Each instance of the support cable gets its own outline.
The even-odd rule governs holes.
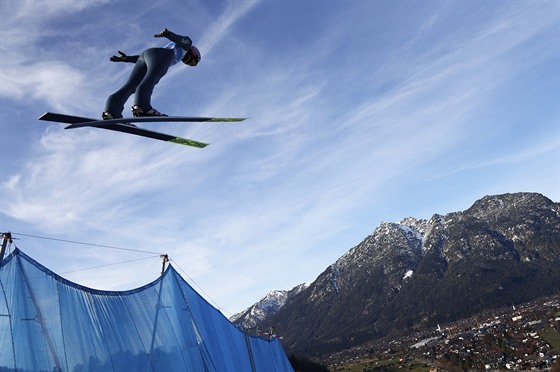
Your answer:
[[[189,280],[190,281],[198,288],[213,305],[215,307],[219,310],[223,312],[227,312],[231,316],[235,315],[234,314],[219,306],[193,279],[187,274],[185,270],[184,270],[179,266],[175,260],[171,259],[170,260]]]
[[[126,264],[142,260],[151,259],[152,259],[159,256],[149,256],[151,257],[147,257],[136,259],[124,261],[113,263],[105,264],[91,267],[73,270],[67,271],[62,272],[58,273],[59,275],[78,272],[95,269],[111,266],[116,265]]]
[[[149,254],[157,255],[162,258],[166,256],[167,260],[163,263],[170,261],[195,285],[218,310],[225,312],[233,316],[234,314],[219,306],[182,268],[178,265],[176,261],[167,257],[167,254],[159,252],[141,250],[112,246],[70,240],[55,238],[41,236],[15,232],[11,235],[16,235],[40,239],[56,241],[68,243],[84,245],[104,248],[111,249],[128,251]],[[137,260],[128,261],[111,264],[88,268],[65,272],[60,274],[64,274],[72,272],[92,269],[106,266],[119,264],[136,261]],[[152,256],[147,258],[153,258]]]
[[[14,235],[26,236],[27,237],[42,239],[56,241],[68,243],[84,245],[98,247],[110,249],[121,250],[149,254],[160,255],[164,254],[161,252],[157,252],[141,250],[127,248],[112,246],[98,244],[69,240],[40,236],[21,233],[11,233]]]

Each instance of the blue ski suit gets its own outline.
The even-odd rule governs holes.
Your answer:
[[[154,87],[167,72],[169,67],[174,65],[180,62],[185,53],[192,45],[192,41],[189,37],[178,35],[170,31],[165,37],[172,41],[164,47],[146,49],[139,55],[127,56],[123,62],[135,63],[127,82],[121,88],[109,96],[106,102],[105,111],[111,113],[114,118],[123,118],[122,113],[126,102],[131,95],[135,93],[134,105],[137,105],[145,111],[152,109],[151,102],[151,97]]]

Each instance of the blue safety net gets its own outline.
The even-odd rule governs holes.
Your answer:
[[[247,335],[233,324],[198,294],[170,265],[160,278],[140,288],[127,291],[101,291],[82,286],[65,279],[41,265],[16,248],[13,253],[0,262],[0,371],[74,371],[143,371],[231,371],[235,372],[268,371],[293,371],[284,351],[277,339],[269,340]]]

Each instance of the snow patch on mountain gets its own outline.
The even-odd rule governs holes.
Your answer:
[[[337,266],[333,265],[333,271],[332,280],[332,284],[337,294],[339,294],[339,285],[338,280],[339,274],[339,270]]]
[[[403,277],[403,281],[404,280],[408,278],[412,277],[412,276],[414,272],[413,270],[408,270]]]

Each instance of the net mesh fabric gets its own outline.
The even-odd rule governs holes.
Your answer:
[[[78,285],[59,276],[17,249],[0,264],[0,371],[131,371],[293,371],[278,339],[268,340],[246,335],[199,295],[170,265],[160,278],[142,287],[128,291],[101,291]]]

